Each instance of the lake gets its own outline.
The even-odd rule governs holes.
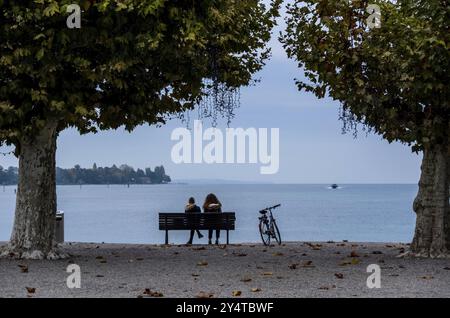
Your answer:
[[[259,210],[278,203],[283,205],[274,212],[284,241],[337,241],[344,240],[366,242],[408,242],[412,240],[415,222],[415,215],[412,210],[412,204],[417,191],[417,185],[341,185],[339,189],[332,190],[326,185],[238,184],[216,184],[208,185],[186,184],[170,184],[168,185],[133,185],[128,187],[121,185],[110,185],[58,186],[58,209],[65,211],[65,241],[124,243],[164,243],[164,232],[158,230],[158,212],[182,212],[189,196],[194,196],[200,206],[207,193],[214,192],[223,203],[223,211],[234,211],[237,215],[236,231],[230,233],[230,243],[251,242],[259,242],[258,222]],[[0,189],[0,242],[9,240],[13,222],[15,201],[14,187],[8,186]],[[169,233],[170,243],[186,243],[189,232],[173,231]],[[207,242],[206,235],[200,242]]]

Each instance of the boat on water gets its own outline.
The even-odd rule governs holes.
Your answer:
[[[337,184],[333,184],[329,187],[332,189],[337,189],[339,186]]]

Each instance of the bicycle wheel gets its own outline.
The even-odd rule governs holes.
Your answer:
[[[263,218],[262,220],[261,218],[259,225],[259,229],[262,240],[264,245],[266,246],[270,245],[271,236],[270,234],[270,230],[268,225]]]
[[[282,242],[281,239],[281,235],[278,227],[275,221],[275,220],[272,221],[273,227],[273,234],[276,241],[280,246]]]

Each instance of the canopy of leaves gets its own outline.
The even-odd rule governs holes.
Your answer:
[[[450,62],[449,38],[450,7],[447,0],[400,0],[396,1],[336,0],[298,0],[288,6],[287,29],[280,37],[289,57],[296,60],[305,73],[305,80],[297,80],[298,89],[312,92],[320,98],[328,95],[341,102],[343,122],[354,127],[355,123],[362,123],[391,142],[396,140],[412,145],[414,150],[419,150],[428,144],[448,142],[450,130],[449,84],[450,80],[449,66]],[[368,4],[378,4],[381,9],[381,28],[369,28],[367,21],[370,15],[366,11]]]
[[[280,4],[280,0],[274,0],[268,8],[257,0],[91,0],[79,1],[82,9],[80,29],[69,29],[66,25],[68,7],[74,0],[40,0],[28,1],[0,0],[0,143],[19,145],[22,137],[32,135],[49,121],[56,121],[60,130],[69,127],[76,127],[81,133],[94,132],[99,129],[113,129],[123,125],[129,130],[143,123],[155,124],[164,122],[167,115],[190,109],[200,100],[208,79],[232,89],[250,84],[254,73],[261,69],[270,52],[266,45],[270,38]]]

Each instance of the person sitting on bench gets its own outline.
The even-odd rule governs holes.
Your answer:
[[[211,193],[209,194],[208,194],[203,205],[204,214],[205,213],[220,213],[222,212],[221,207],[222,206],[215,194]],[[216,238],[215,245],[219,244],[220,233],[220,229],[216,229]],[[209,230],[208,240],[208,244],[212,244],[211,242],[213,233],[213,229]]]
[[[188,203],[185,208],[185,213],[201,213],[201,211],[200,207],[195,204],[195,199],[192,197],[190,197],[188,201]],[[189,245],[191,245],[193,241],[193,238],[196,231],[199,239],[203,238],[203,236],[199,230],[191,229],[190,233],[190,237],[188,242],[186,243]]]

